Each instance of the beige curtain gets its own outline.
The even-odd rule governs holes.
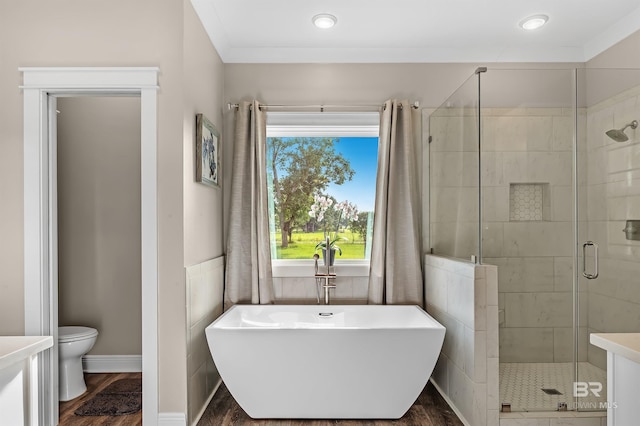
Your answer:
[[[241,103],[236,114],[235,134],[230,203],[230,216],[227,249],[227,261],[225,279],[225,309],[235,304],[266,304],[273,303],[273,293],[268,213],[266,167],[266,124],[265,113],[261,110],[258,101]]]
[[[420,238],[420,202],[416,164],[416,156],[411,115],[412,109],[408,101],[388,100],[381,115],[376,192],[368,299],[369,304],[415,304],[423,306],[423,293]]]

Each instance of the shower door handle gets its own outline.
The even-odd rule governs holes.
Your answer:
[[[582,273],[585,278],[590,279],[595,279],[599,276],[598,267],[598,245],[592,241],[588,241],[583,244],[583,269]],[[587,246],[594,246],[594,274],[587,273],[586,268],[586,252]]]

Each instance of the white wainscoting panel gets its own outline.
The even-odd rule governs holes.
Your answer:
[[[186,267],[187,334],[188,402],[188,425],[195,425],[201,416],[221,380],[211,356],[205,334],[205,328],[217,318],[223,311],[224,267],[224,256]]]

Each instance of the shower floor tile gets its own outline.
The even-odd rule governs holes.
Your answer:
[[[565,402],[569,410],[575,410],[576,404],[573,395],[573,363],[501,363],[499,368],[500,374],[500,381],[499,390],[501,403],[511,403],[511,412],[524,411],[556,411],[559,403]],[[580,362],[578,368],[580,381],[589,382],[601,382],[603,387],[598,398],[591,391],[588,397],[579,398],[578,409],[583,411],[600,410],[600,404],[606,404],[606,371],[599,368],[587,362]],[[546,394],[542,389],[556,390],[563,395]]]

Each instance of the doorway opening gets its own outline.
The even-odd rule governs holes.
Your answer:
[[[38,368],[38,424],[58,424],[58,385],[57,368],[58,362],[57,235],[56,179],[54,162],[56,157],[55,132],[55,97],[60,95],[87,96],[105,96],[123,95],[140,97],[140,138],[141,144],[140,167],[141,280],[143,402],[143,425],[154,425],[158,423],[157,284],[158,280],[157,205],[157,82],[159,69],[155,68],[19,68],[23,75],[24,113],[24,214],[25,335],[53,335],[54,347],[42,354]]]
[[[73,424],[76,410],[93,398],[97,387],[112,381],[124,373],[142,373],[141,323],[140,156],[140,96],[57,96],[56,181],[56,191],[58,247],[58,319],[59,333],[65,334],[68,342],[59,348],[60,364],[68,366],[59,368],[60,398],[60,422]],[[141,395],[137,392],[130,406],[140,409]],[[123,403],[122,398],[106,399],[115,406]],[[140,381],[140,374],[128,374],[127,378]],[[81,339],[82,333],[92,332],[92,337]],[[81,370],[88,374],[83,383]],[[101,381],[96,381],[95,374],[100,374]],[[139,410],[135,416],[141,421]]]

